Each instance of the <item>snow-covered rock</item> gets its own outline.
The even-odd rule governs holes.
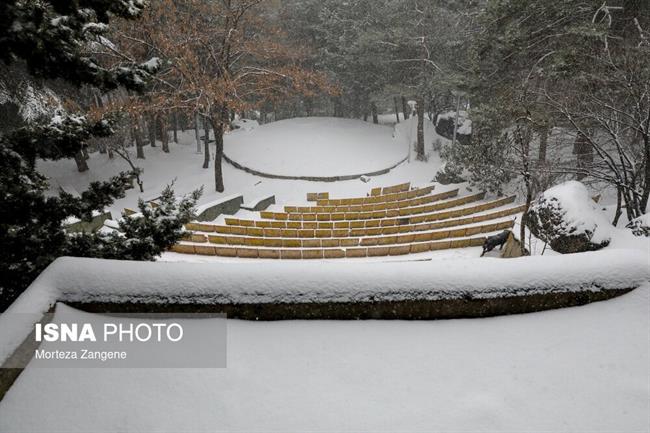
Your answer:
[[[582,183],[575,181],[569,181],[551,188],[543,193],[532,205],[527,215],[527,224],[533,235],[549,244],[553,250],[564,254],[597,250],[609,244],[613,227],[602,213],[597,209],[586,188]]]
[[[435,124],[436,132],[440,135],[451,140],[454,134],[454,123],[456,120],[456,111],[448,111],[438,115]],[[471,143],[472,121],[469,119],[466,111],[459,111],[457,121],[456,138],[459,143],[467,145]]]

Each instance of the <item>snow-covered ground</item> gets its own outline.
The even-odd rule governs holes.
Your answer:
[[[648,431],[650,407],[650,239],[634,237],[629,230],[611,229],[612,243],[602,251],[561,257],[548,250],[543,256],[514,259],[477,258],[480,248],[431,252],[426,255],[333,262],[258,262],[165,253],[163,261],[205,261],[211,263],[128,263],[87,259],[58,259],[0,318],[0,360],[5,359],[30,331],[32,323],[56,301],[110,301],[123,300],[192,302],[292,302],[458,298],[470,292],[473,297],[486,298],[502,294],[632,287],[641,287],[619,298],[575,308],[499,318],[428,322],[378,321],[350,322],[228,322],[228,368],[211,370],[40,369],[28,366],[0,403],[0,433],[60,431],[100,432],[117,431],[166,432],[231,431]],[[175,189],[180,195],[205,184],[203,203],[241,192],[245,200],[274,193],[278,205],[305,203],[305,193],[328,191],[334,197],[363,196],[373,187],[410,182],[416,187],[429,184],[442,164],[431,144],[438,138],[429,122],[425,126],[427,162],[416,162],[411,150],[410,160],[367,183],[357,180],[331,183],[266,179],[248,174],[224,163],[225,193],[213,193],[213,171],[201,169],[203,155],[197,154],[192,130],[180,134],[181,142],[164,155],[160,148],[146,148],[146,160],[137,162],[144,168],[145,194],[132,190],[111,208],[116,218],[124,207],[133,208],[139,196],[149,200],[176,177]],[[226,136],[226,151],[244,143],[260,149],[271,143],[300,149],[300,140],[282,143],[283,137],[308,135],[323,140],[337,136],[340,143],[363,136],[366,144],[375,132],[405,152],[415,139],[415,119],[397,124],[395,130],[358,121],[346,120],[346,128],[332,128],[332,119],[297,119],[276,123],[277,132],[256,136],[263,130],[273,131],[273,124],[256,129],[251,124]],[[128,167],[123,161],[94,153],[89,161],[90,172],[78,174],[73,161],[41,162],[38,167],[51,178],[54,185],[82,191],[90,181],[105,178]],[[311,152],[299,157],[279,159],[299,170]],[[245,156],[262,165],[269,155],[261,149]],[[324,152],[319,162],[323,167],[335,159],[335,152]],[[353,159],[373,160],[355,149],[339,149],[355,153]],[[251,217],[251,213],[241,210],[238,217]],[[544,247],[534,242],[535,253]]]
[[[647,432],[650,427],[649,413],[650,385],[650,290],[649,284],[613,300],[580,307],[532,314],[483,319],[418,322],[389,321],[333,322],[312,321],[258,322],[228,321],[227,369],[190,369],[25,369],[0,404],[0,433],[75,432],[198,432],[233,431],[442,432],[516,431],[521,432]]]
[[[264,146],[263,131],[273,131],[268,134],[276,144],[282,144],[282,137],[297,139],[288,145],[297,148],[304,144],[301,137],[308,135],[333,143],[339,140],[346,143],[361,142],[372,147],[374,141],[362,137],[375,135],[402,152],[410,146],[410,159],[384,175],[372,177],[368,183],[357,180],[333,182],[316,182],[262,178],[235,168],[227,163],[223,162],[225,191],[219,194],[213,190],[213,160],[209,169],[202,169],[203,155],[196,153],[193,129],[179,134],[179,144],[170,143],[170,154],[163,153],[160,147],[145,147],[146,160],[135,160],[144,170],[144,194],[134,189],[128,191],[126,197],[115,202],[110,208],[114,218],[118,218],[124,208],[135,208],[139,197],[146,199],[154,199],[165,185],[174,181],[175,192],[185,194],[203,185],[205,193],[198,204],[208,203],[236,194],[244,194],[244,201],[275,194],[277,205],[271,209],[281,209],[284,204],[306,205],[306,193],[328,191],[332,197],[364,196],[374,187],[411,182],[412,186],[428,186],[443,163],[432,145],[437,140],[446,141],[436,134],[432,123],[425,121],[426,162],[416,161],[414,154],[414,144],[416,137],[416,119],[412,118],[395,125],[393,129],[358,120],[323,118],[304,118],[281,121],[258,127],[255,121],[238,121],[242,128],[231,132],[225,136],[226,148],[235,147],[233,143],[245,144],[250,139],[253,146]],[[78,174],[73,160],[39,162],[39,169],[49,177],[53,189],[62,187],[69,191],[83,191],[91,181],[105,179],[129,167],[124,161],[117,157],[111,161],[105,154],[93,153],[89,162],[90,171]],[[633,237],[628,229],[613,232],[610,247],[639,249],[646,256],[650,255],[650,239]],[[437,251],[408,256],[412,260],[424,259],[445,260],[479,257],[481,248],[467,248],[460,250]],[[220,262],[239,261],[235,259],[166,253],[160,258],[165,261]],[[543,242],[531,238],[533,252],[554,255]],[[266,152],[257,152],[247,156],[253,164],[262,165],[270,155]],[[285,163],[292,163],[295,170],[311,158],[286,157]],[[405,257],[359,259],[354,261],[403,261]],[[612,207],[604,199],[599,206],[611,220]],[[337,155],[325,153],[319,162],[338,161]],[[259,214],[243,210],[236,215],[241,218],[254,218]],[[372,160],[372,155],[358,154],[359,165]],[[392,115],[381,115],[380,121],[390,122]],[[469,192],[464,185],[459,185],[463,192]],[[514,232],[518,233],[518,218]],[[626,224],[623,217],[621,227]]]
[[[383,170],[393,166],[405,159],[408,155],[408,143],[393,138],[393,128],[350,119],[308,117],[278,121],[247,131],[231,134],[225,143],[224,152],[229,158],[245,167],[267,174],[290,176],[328,177],[371,173]]]
[[[432,151],[433,136],[427,135],[427,151],[431,156],[428,162],[415,161],[414,156],[385,175],[372,177],[368,183],[357,180],[334,182],[319,182],[271,179],[258,177],[235,168],[227,163],[223,162],[225,190],[222,194],[214,191],[213,160],[209,169],[202,169],[203,154],[197,154],[193,130],[179,133],[179,144],[170,143],[170,154],[163,153],[161,147],[145,147],[145,160],[133,160],[144,170],[143,179],[145,192],[141,194],[137,189],[130,190],[125,198],[118,200],[110,208],[114,218],[118,218],[125,207],[135,208],[138,197],[149,199],[157,197],[164,186],[174,181],[174,188],[177,194],[186,194],[203,185],[204,193],[199,204],[213,201],[219,198],[235,194],[244,194],[244,200],[274,194],[278,203],[296,204],[305,202],[307,192],[330,192],[333,197],[364,196],[374,187],[394,185],[409,181],[414,185],[425,185],[431,182],[441,165],[438,155]],[[88,161],[89,171],[78,174],[74,160],[50,161],[39,161],[38,169],[49,177],[53,191],[63,186],[66,190],[82,192],[92,181],[105,179],[121,171],[129,170],[128,164],[117,156],[111,161],[106,154],[93,153]],[[341,120],[346,123],[345,133],[358,138],[371,131],[370,137],[378,137],[383,145],[390,146],[399,156],[395,162],[407,156],[407,148],[415,138],[415,122],[411,119],[398,125],[395,131],[385,126],[377,126],[363,121]],[[327,137],[342,137],[338,129],[332,128],[331,119],[325,118],[311,119],[312,125],[309,134],[322,140],[328,141]],[[224,144],[228,150],[231,142],[240,142],[255,133],[243,127],[226,135]],[[341,162],[336,153],[327,151],[316,163],[325,165],[328,161]],[[272,155],[261,152],[250,156],[257,159],[250,164],[261,165]],[[359,155],[359,164],[372,163],[375,153],[370,149],[368,154]],[[285,160],[294,164],[294,171],[298,171],[305,160],[289,156]],[[294,119],[280,122],[289,130],[305,120]],[[364,143],[373,149],[374,143],[366,138]],[[294,143],[295,148],[305,143]],[[261,128],[271,128],[272,123]],[[214,145],[212,145],[211,155],[214,155]],[[353,140],[345,139],[348,144]]]

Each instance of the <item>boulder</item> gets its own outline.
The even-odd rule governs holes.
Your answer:
[[[534,236],[548,243],[553,250],[564,254],[598,250],[608,245],[611,238],[610,234],[613,227],[601,211],[597,209],[594,203],[590,198],[587,188],[581,183],[576,181],[569,181],[554,187],[544,192],[531,206],[526,216],[526,224]]]
[[[450,140],[453,139],[455,115],[455,112],[451,111],[438,115],[435,127],[436,133],[441,136]],[[462,115],[458,118],[458,127],[456,133],[456,138],[459,144],[466,145],[471,144],[471,120],[466,117],[466,113],[462,111]]]

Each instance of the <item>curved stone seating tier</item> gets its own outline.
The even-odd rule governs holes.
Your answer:
[[[177,244],[170,251],[185,254],[193,254],[228,257],[276,259],[320,259],[351,258],[393,256],[420,253],[431,251],[458,248],[463,248],[483,245],[486,236],[469,238],[453,239],[388,246],[307,249],[297,248],[276,248],[222,247],[209,245]]]
[[[483,245],[487,235],[514,227],[514,219],[508,218],[523,211],[525,206],[505,207],[515,202],[515,196],[477,203],[485,199],[485,191],[459,197],[459,188],[431,195],[434,186],[410,190],[410,182],[389,187],[372,189],[370,196],[345,199],[330,199],[328,193],[312,193],[307,196],[317,206],[284,206],[285,212],[261,211],[259,220],[225,218],[225,225],[195,222],[186,224],[187,233],[182,241],[172,247],[171,252],[226,257],[284,259],[315,259],[389,256],[426,252],[436,250]]]
[[[458,189],[434,195],[428,195],[431,191],[427,189],[429,191],[420,195],[409,193],[419,192],[419,190],[414,190],[407,193],[403,193],[395,194],[397,199],[383,202],[374,202],[362,203],[374,197],[351,199],[341,199],[341,205],[293,206],[284,206],[284,213],[329,213],[352,212],[360,212],[382,210],[402,208],[415,206],[434,202],[443,199],[457,196],[459,191]]]
[[[414,232],[401,234],[387,235],[381,234],[378,228],[375,236],[332,238],[334,237],[314,237],[313,233],[307,238],[295,236],[299,231],[295,230],[292,237],[259,237],[216,235],[192,234],[187,240],[194,243],[207,243],[225,246],[242,246],[288,248],[320,248],[370,246],[381,246],[416,243],[453,238],[464,237],[493,232],[498,230],[510,228],[514,225],[514,221],[508,220],[467,227],[454,228],[445,230]]]
[[[260,212],[261,218],[271,220],[312,221],[344,221],[355,220],[382,219],[394,217],[403,217],[413,215],[426,213],[456,207],[465,204],[481,200],[485,197],[485,192],[462,197],[450,200],[420,206],[364,212],[317,213],[300,213],[292,214],[281,212],[272,212],[264,211]],[[455,191],[444,193],[448,196],[455,196]],[[439,197],[438,200],[442,200],[445,197]]]
[[[383,195],[402,192],[409,191],[410,187],[410,182],[406,182],[408,183],[404,183],[392,186],[386,187],[379,187],[371,189],[371,196]]]
[[[517,206],[495,212],[471,216],[463,218],[454,218],[420,224],[390,225],[376,225],[364,227],[353,227],[335,228],[329,223],[319,223],[319,228],[266,228],[231,226],[214,226],[215,230],[193,232],[187,236],[196,235],[198,240],[202,236],[214,233],[225,235],[247,236],[276,238],[280,237],[289,238],[301,237],[306,238],[349,237],[354,237],[401,234],[405,233],[426,231],[474,224],[514,215],[523,211],[525,206]],[[324,227],[320,224],[330,224]],[[368,221],[375,222],[380,220]]]
[[[324,222],[294,221],[277,221],[227,220],[231,225],[220,225],[200,223],[187,223],[186,229],[193,232],[198,232],[258,236],[262,235],[279,237],[277,230],[289,229],[296,230],[327,230],[372,229],[381,228],[385,230],[412,231],[427,230],[481,222],[496,218],[515,214],[523,211],[523,206],[503,210],[489,214],[473,215],[477,213],[483,212],[513,203],[516,197],[512,196],[476,205],[438,212],[407,217],[367,220]],[[458,219],[456,218],[474,215],[468,218]]]
[[[408,191],[383,195],[372,195],[365,197],[346,198],[338,199],[320,199],[316,201],[316,206],[341,206],[358,205],[377,204],[416,198],[430,194],[436,187],[432,185],[427,187],[419,188]],[[286,207],[290,208],[293,206],[288,206]]]

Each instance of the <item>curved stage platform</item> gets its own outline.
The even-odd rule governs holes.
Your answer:
[[[229,135],[226,141],[224,151],[224,159],[237,168],[258,176],[271,178],[318,181],[335,181],[355,179],[364,175],[373,176],[384,174],[408,159],[409,145],[393,138],[393,128],[350,119],[312,117],[286,120],[264,125],[249,131],[241,130]]]

